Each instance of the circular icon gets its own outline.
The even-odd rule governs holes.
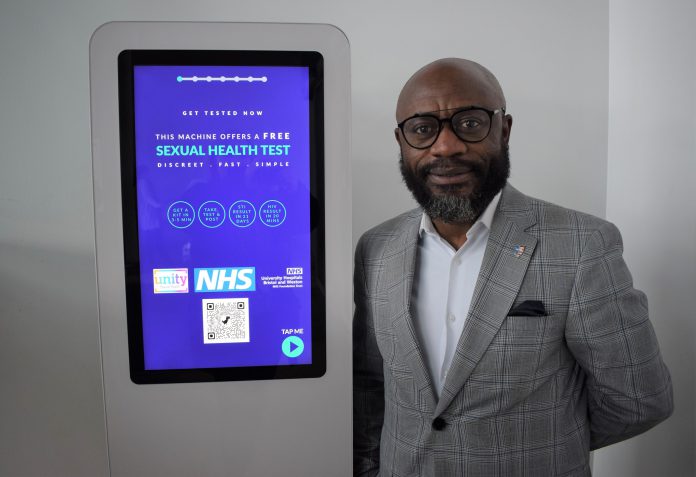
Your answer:
[[[245,200],[239,200],[232,204],[229,209],[229,220],[236,226],[242,228],[248,227],[255,221],[256,215],[256,210],[250,202]]]
[[[209,228],[216,228],[223,224],[225,217],[225,209],[218,201],[207,201],[200,206],[198,210],[198,218],[202,225]]]
[[[285,221],[287,213],[284,205],[280,201],[274,200],[269,200],[262,204],[259,210],[259,220],[265,225],[269,227],[278,227]]]
[[[170,224],[174,227],[179,229],[183,229],[191,226],[195,218],[195,210],[190,204],[184,201],[178,201],[171,204],[167,211],[167,217]]]
[[[291,335],[286,338],[282,343],[282,350],[285,355],[290,358],[297,358],[303,353],[304,349],[304,342],[300,337],[295,335]]]

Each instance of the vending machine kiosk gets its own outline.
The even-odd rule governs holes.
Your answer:
[[[276,476],[347,476],[351,474],[351,298],[350,93],[349,48],[345,35],[330,25],[161,22],[118,22],[104,25],[95,32],[90,45],[90,73],[96,241],[100,331],[109,465],[112,476]]]

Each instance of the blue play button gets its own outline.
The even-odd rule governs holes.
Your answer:
[[[304,342],[300,337],[295,335],[291,335],[286,338],[282,343],[282,350],[285,355],[290,358],[295,358],[299,356],[303,353],[304,349]]]

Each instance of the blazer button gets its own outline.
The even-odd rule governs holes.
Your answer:
[[[442,430],[447,426],[447,422],[442,418],[441,417],[437,417],[433,420],[432,425],[433,429],[438,431]]]

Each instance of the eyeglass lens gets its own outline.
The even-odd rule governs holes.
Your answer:
[[[488,112],[478,109],[472,109],[455,113],[451,118],[445,118],[441,119],[434,116],[419,116],[408,119],[403,124],[403,131],[406,141],[412,146],[418,148],[423,148],[430,147],[436,140],[439,134],[442,123],[448,121],[451,123],[452,129],[456,136],[465,141],[472,142],[476,142],[483,139],[487,136],[490,129],[491,119]]]

